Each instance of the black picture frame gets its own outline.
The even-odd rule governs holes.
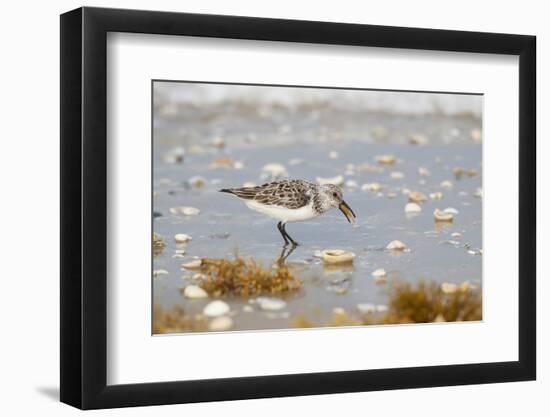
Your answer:
[[[83,7],[61,15],[61,356],[61,401],[79,408],[88,409],[336,393],[532,380],[536,378],[536,132],[536,38],[532,36],[289,20]],[[504,362],[267,376],[120,385],[107,386],[107,180],[106,41],[108,32],[121,32],[344,45],[516,55],[519,59],[519,283],[519,361]]]

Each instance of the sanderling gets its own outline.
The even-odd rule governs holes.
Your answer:
[[[355,218],[355,214],[342,198],[342,191],[340,187],[331,184],[319,185],[303,180],[281,180],[253,187],[221,189],[220,192],[230,193],[243,200],[249,208],[273,218],[279,220],[277,226],[286,244],[290,241],[294,246],[298,244],[293,240],[285,229],[286,223],[304,221],[314,218],[334,208],[339,208],[350,223]]]

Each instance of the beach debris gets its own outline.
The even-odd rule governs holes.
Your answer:
[[[375,182],[373,183],[366,183],[362,185],[361,190],[365,191],[378,192],[382,189],[382,185],[379,183]]]
[[[330,159],[337,159],[339,157],[339,153],[336,151],[330,151],[328,155]]]
[[[456,237],[454,238],[458,237],[461,237],[462,235],[461,233],[457,232],[453,232],[451,235],[451,237]]]
[[[418,168],[418,174],[423,177],[427,177],[431,175],[430,171],[426,168],[421,166],[421,167]]]
[[[434,192],[429,194],[430,199],[435,200],[441,200],[443,197],[443,193],[441,192]]]
[[[200,210],[194,207],[185,206],[181,206],[179,207],[173,207],[169,209],[170,213],[175,215],[179,215],[192,216],[200,214]]]
[[[355,255],[354,253],[349,251],[338,249],[327,249],[322,252],[322,258],[324,263],[331,264],[339,264],[352,263],[354,259]]]
[[[265,165],[264,165],[262,169],[263,173],[268,175],[271,179],[275,179],[289,176],[285,166],[279,163],[269,163]]]
[[[210,161],[209,163],[209,167],[212,168],[217,168],[238,169],[242,169],[243,167],[244,166],[242,162],[238,161],[233,161],[232,159],[228,158],[218,158],[220,159],[215,159]]]
[[[200,287],[196,285],[189,285],[185,287],[183,291],[183,295],[187,298],[192,299],[200,299],[207,298],[208,294],[205,290]]]
[[[453,222],[454,216],[452,213],[448,213],[436,208],[433,213],[434,218],[436,222]]]
[[[479,143],[482,141],[482,133],[480,129],[473,129],[472,131],[471,129],[470,136],[471,138],[474,142]]]
[[[324,185],[331,184],[335,185],[340,186],[344,184],[344,177],[341,175],[337,175],[337,176],[329,178],[318,177],[316,178],[316,182],[320,185]]]
[[[155,233],[153,233],[153,255],[155,256],[160,255],[166,246],[165,242]]]
[[[379,155],[375,157],[375,161],[379,164],[382,165],[394,165],[397,159],[395,155],[387,154],[384,155]]]
[[[427,200],[427,198],[425,194],[419,191],[413,191],[408,193],[408,197],[410,202],[417,203],[423,202]]]
[[[459,214],[459,211],[456,209],[452,207],[448,207],[443,210],[444,213],[455,215]]]
[[[419,134],[411,134],[408,139],[409,143],[413,145],[424,145],[428,143],[428,139],[425,135]]]
[[[198,258],[182,264],[181,267],[181,268],[189,270],[193,270],[200,269],[202,265],[202,259]]]
[[[452,171],[454,176],[458,180],[462,178],[463,176],[474,177],[478,175],[479,174],[477,170],[473,169],[466,169],[458,167],[454,167]]]
[[[380,268],[372,272],[371,275],[376,278],[381,278],[386,276],[387,274],[385,270],[386,269]]]
[[[407,203],[404,209],[405,213],[412,214],[420,213],[422,209],[421,206],[416,203]]]
[[[192,240],[192,238],[190,235],[182,233],[179,233],[174,235],[174,239],[176,242],[177,243],[186,243]]]
[[[234,322],[232,318],[228,316],[222,315],[224,316],[215,317],[209,324],[209,330],[212,331],[225,331],[229,330],[234,327]]]
[[[207,184],[208,183],[206,179],[200,176],[194,176],[188,180],[189,185],[192,187],[197,189],[204,188]]]
[[[404,174],[402,172],[398,171],[394,171],[390,173],[390,178],[393,179],[402,179],[404,178]]]
[[[183,249],[177,249],[173,252],[175,253],[171,256],[174,258],[183,258],[185,255],[186,251]]]
[[[282,300],[277,298],[267,297],[259,297],[255,300],[262,310],[271,311],[276,311],[284,309],[286,306],[286,302]]]
[[[440,186],[445,189],[452,189],[453,187],[453,183],[451,181],[447,180],[440,182]]]
[[[350,190],[351,191],[356,191],[359,187],[358,183],[354,180],[347,180],[345,184],[346,188]]]
[[[392,240],[386,247],[386,249],[390,250],[401,251],[405,250],[407,247],[404,243],[398,240]]]
[[[153,276],[156,277],[162,275],[166,275],[170,273],[167,270],[163,269],[157,269],[153,271]]]
[[[186,150],[182,147],[176,147],[164,155],[164,158],[163,158],[165,162],[171,164],[175,164],[182,163],[184,159],[185,151]]]
[[[215,300],[206,305],[203,310],[203,314],[208,317],[217,317],[226,315],[230,312],[230,308],[228,304],[221,300]]]

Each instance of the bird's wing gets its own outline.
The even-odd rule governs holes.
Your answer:
[[[297,209],[306,205],[310,202],[312,194],[311,187],[306,183],[302,181],[288,180],[265,184],[259,187],[261,190],[256,193],[254,197],[254,200],[262,204],[279,206],[283,206],[292,209]]]

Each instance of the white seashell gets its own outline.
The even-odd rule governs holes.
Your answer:
[[[338,249],[329,249],[323,251],[323,262],[329,264],[333,264],[350,263],[354,261],[355,254],[349,251],[342,250]]]
[[[390,178],[395,179],[402,179],[404,178],[404,174],[401,172],[398,171],[394,171],[390,173]]]
[[[184,288],[183,295],[187,298],[194,299],[198,299],[207,298],[208,294],[205,290],[200,287],[196,285],[189,285]]]
[[[353,190],[357,190],[358,188],[358,183],[356,181],[352,180],[347,180],[349,181],[346,181],[345,185],[348,189]]]
[[[381,278],[386,277],[387,274],[385,270],[386,269],[380,268],[372,272],[371,275],[376,278]]]
[[[344,177],[341,175],[339,175],[331,178],[327,178],[317,177],[316,179],[317,183],[321,185],[331,184],[335,185],[340,186],[344,184]]]
[[[440,192],[433,192],[435,193],[430,193],[430,199],[435,200],[441,200],[443,198],[443,194]]]
[[[186,263],[184,263],[180,266],[185,269],[191,270],[200,268],[202,264],[202,260],[200,259],[195,259],[191,261]]]
[[[447,189],[452,189],[453,187],[453,183],[451,181],[445,180],[447,181],[442,181],[440,184],[441,187]]]
[[[427,200],[427,197],[422,192],[416,191],[412,191],[414,192],[409,192],[408,195],[409,201],[416,203],[423,202]]]
[[[226,331],[234,327],[234,322],[232,318],[227,316],[219,316],[221,317],[216,317],[210,322],[209,326],[209,330],[212,331]]]
[[[163,269],[158,269],[153,271],[153,276],[166,275],[170,273],[167,270]]]
[[[424,145],[428,143],[428,138],[425,136],[421,134],[413,134],[409,136],[409,143],[415,145]]]
[[[398,240],[392,240],[386,247],[386,249],[393,250],[399,250],[401,251],[406,249],[406,245],[402,242]]]
[[[283,309],[286,307],[286,302],[280,299],[267,297],[258,297],[256,300],[262,310],[271,311],[275,311]]]
[[[266,173],[271,175],[272,178],[275,178],[288,176],[288,174],[285,166],[281,164],[277,163],[270,163],[263,166],[262,171]]]
[[[208,317],[217,317],[225,315],[229,313],[230,309],[229,305],[223,301],[219,300],[215,300],[206,305],[203,310],[203,314]]]
[[[445,294],[452,294],[457,292],[458,288],[458,286],[457,285],[453,283],[448,283],[446,282],[441,284],[441,291]]]
[[[363,184],[361,188],[363,191],[367,191],[378,192],[382,189],[382,185],[378,183],[374,182],[376,183],[369,183]]]
[[[406,213],[420,213],[422,209],[421,206],[415,203],[408,203],[407,205],[406,203],[405,209],[404,209]]]
[[[421,176],[425,177],[430,176],[430,172],[427,168],[423,167],[419,167],[418,170],[418,174]]]
[[[175,215],[179,215],[192,216],[200,214],[200,210],[196,208],[192,207],[184,206],[180,206],[182,207],[173,207],[169,209],[170,213],[171,213]]]
[[[454,218],[454,216],[452,213],[448,213],[436,208],[433,213],[435,221],[446,222],[452,222]]]
[[[361,314],[371,314],[376,312],[377,308],[375,304],[369,303],[360,303],[356,305],[357,308]]]
[[[450,207],[443,209],[443,212],[449,214],[456,215],[460,212],[457,209]]]
[[[457,232],[453,232],[451,235],[451,237],[461,237],[462,235],[461,233]]]
[[[185,243],[193,239],[192,238],[190,235],[181,233],[179,234],[177,234],[174,236],[174,240],[178,243]]]
[[[335,151],[330,151],[328,156],[329,156],[330,159],[337,159],[339,157],[339,153]]]
[[[388,154],[386,155],[379,155],[375,157],[376,162],[382,165],[390,165],[395,164],[396,160],[396,159],[395,155],[392,155]]]

